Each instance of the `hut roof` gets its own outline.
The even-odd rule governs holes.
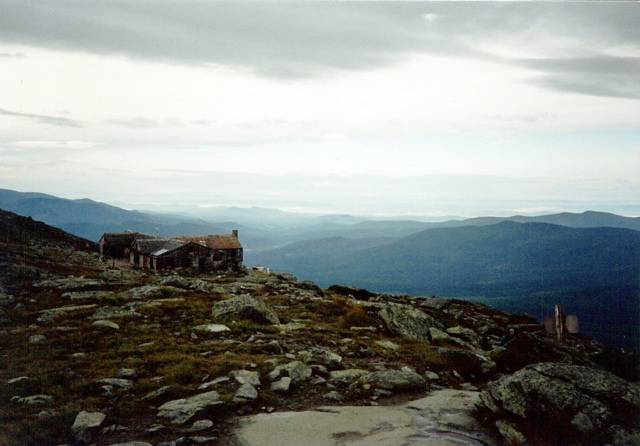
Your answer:
[[[165,238],[151,238],[147,239],[140,239],[135,241],[135,246],[138,251],[143,254],[148,255],[160,249],[165,245],[169,243],[173,239]]]
[[[203,245],[211,249],[217,250],[226,249],[243,249],[242,245],[234,235],[208,235],[204,236],[199,236],[177,237],[180,240],[191,242]]]
[[[113,245],[130,245],[140,233],[133,231],[125,231],[118,233],[104,233],[102,237],[105,243]]]
[[[166,241],[156,249],[149,254],[155,257],[159,257],[163,255],[176,250],[188,244],[188,242],[181,240],[173,239],[169,239]],[[146,240],[141,241],[146,243]]]

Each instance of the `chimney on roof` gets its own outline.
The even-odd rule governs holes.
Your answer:
[[[239,230],[235,229],[231,231],[233,232],[232,233],[233,237],[236,237],[234,238],[238,239],[238,231]]]

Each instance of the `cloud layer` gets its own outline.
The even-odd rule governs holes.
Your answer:
[[[165,202],[171,199],[187,203],[256,205],[361,212],[453,213],[457,205],[461,215],[494,208],[563,210],[553,207],[563,202],[567,209],[640,209],[640,127],[640,9],[637,2],[463,2],[115,0],[0,0],[0,150],[0,187],[46,192],[74,198],[89,197],[105,201]]]
[[[91,2],[37,0],[0,2],[0,42],[31,45],[60,50],[116,55],[185,64],[220,65],[240,67],[268,77],[293,78],[321,76],[332,70],[368,70],[392,65],[415,53],[482,60],[527,67],[539,74],[531,81],[546,88],[583,94],[637,98],[640,90],[640,34],[637,20],[640,16],[636,2],[560,2],[554,3],[462,2],[268,2],[136,0],[127,2],[98,0]]]

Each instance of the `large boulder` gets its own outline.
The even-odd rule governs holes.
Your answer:
[[[389,330],[396,335],[403,336],[426,343],[430,343],[431,339],[430,328],[444,329],[443,325],[432,317],[420,310],[408,305],[398,304],[389,304],[382,309],[378,314]]]
[[[248,320],[260,324],[273,325],[281,323],[275,311],[260,299],[249,295],[241,295],[217,303],[213,306],[212,313],[215,319],[224,320]]]
[[[481,409],[511,443],[517,443],[516,439],[521,438],[532,444],[550,442],[554,444],[591,445],[605,444],[610,442],[617,443],[615,439],[622,434],[640,439],[638,422],[640,413],[640,384],[626,381],[607,371],[582,366],[563,363],[542,363],[529,366],[511,375],[490,383],[481,395]]]

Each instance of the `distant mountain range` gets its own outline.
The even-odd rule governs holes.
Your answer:
[[[338,237],[306,241],[252,255],[253,261],[311,280],[324,287],[337,283],[359,286],[375,292],[402,293],[425,296],[462,297],[491,304],[501,309],[529,313],[541,320],[552,312],[556,303],[564,304],[567,310],[578,315],[584,328],[595,336],[598,330],[606,339],[621,337],[625,339],[617,344],[637,349],[639,336],[640,306],[640,231],[621,228],[573,228],[545,223],[521,223],[503,221],[493,225],[427,229],[401,238],[384,239],[380,238],[352,239]],[[613,336],[605,332],[612,324],[616,327]]]
[[[637,349],[640,337],[640,219],[599,212],[568,213],[540,216],[486,217],[433,223],[408,220],[366,220],[357,216],[299,214],[261,208],[204,208],[195,219],[184,206],[174,215],[128,210],[86,199],[70,200],[39,193],[24,193],[0,189],[0,208],[41,221],[92,241],[97,241],[104,232],[116,232],[128,229],[167,236],[184,235],[224,234],[239,228],[241,241],[245,249],[245,264],[252,266],[259,264],[313,281],[324,287],[337,283],[358,286],[377,292],[458,297],[482,301],[504,310],[531,314],[540,320],[552,311],[556,303],[564,304],[567,312],[578,315],[583,329],[596,338],[616,345]]]

